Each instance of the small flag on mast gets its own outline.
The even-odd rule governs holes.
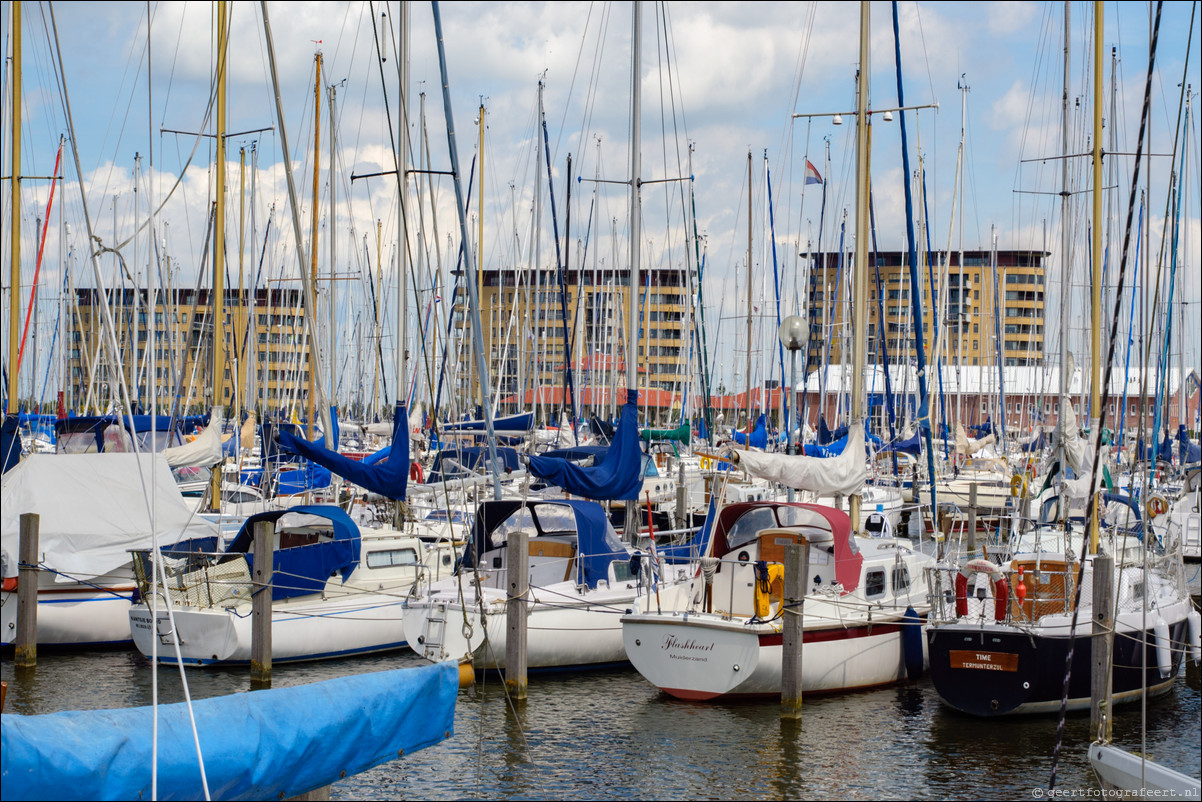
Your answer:
[[[823,183],[823,180],[815,166],[808,160],[806,161],[805,180],[805,184]]]

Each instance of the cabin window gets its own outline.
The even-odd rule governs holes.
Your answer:
[[[760,530],[776,527],[776,521],[771,508],[753,508],[745,513],[736,521],[727,534],[728,548],[733,549],[755,540]]]
[[[899,566],[895,566],[892,571],[892,588],[896,594],[909,588],[910,584],[910,577],[906,566],[903,565]]]
[[[865,594],[867,599],[872,599],[880,597],[885,594],[885,574],[883,570],[872,570],[867,575],[865,585]]]
[[[396,566],[412,566],[418,563],[416,550],[409,548],[402,548],[389,550],[373,551],[368,552],[367,559],[367,566],[372,569]]]

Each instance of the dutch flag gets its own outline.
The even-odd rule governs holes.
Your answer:
[[[805,184],[823,183],[823,180],[815,166],[808,160],[806,161],[805,180]]]

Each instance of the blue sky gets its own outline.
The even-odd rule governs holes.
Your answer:
[[[859,10],[853,3],[675,3],[643,5],[643,178],[689,176],[706,251],[708,315],[721,352],[747,348],[734,333],[746,293],[747,153],[753,153],[752,267],[758,302],[770,307],[772,261],[765,203],[765,166],[771,171],[776,257],[786,290],[797,276],[798,254],[818,235],[819,186],[802,187],[806,155],[829,181],[824,246],[836,235],[837,220],[853,206],[854,125],[793,119],[794,114],[853,110]],[[963,207],[956,206],[951,247],[988,248],[994,226],[1000,247],[1050,249],[1056,267],[1049,312],[1076,339],[1085,316],[1085,223],[1076,226],[1065,310],[1059,313],[1059,162],[1024,161],[1059,155],[1063,3],[899,3],[906,103],[940,105],[907,117],[913,161],[919,136],[926,168],[932,241],[941,249],[949,240],[963,99],[967,119]],[[446,3],[441,7],[462,170],[476,153],[476,107],[485,102],[485,264],[507,266],[529,258],[538,82],[542,77],[557,200],[563,204],[567,154],[577,175],[623,181],[629,173],[630,4]],[[163,244],[187,282],[196,274],[211,188],[211,139],[164,133],[163,128],[194,132],[204,126],[214,57],[211,3],[154,3],[148,59],[146,3],[58,3],[54,6],[93,227],[107,246],[127,239],[155,199]],[[381,178],[350,183],[349,174],[392,169],[392,155],[372,26],[392,28],[397,4],[270,3],[290,145],[302,188],[312,180],[313,54],[319,46],[325,59],[324,84],[337,83],[339,271],[363,269],[363,240],[381,219],[386,252],[396,235],[395,185]],[[46,175],[52,171],[58,138],[66,129],[45,7],[26,3],[23,175]],[[1112,121],[1120,153],[1134,150],[1147,58],[1148,4],[1105,4],[1107,104],[1113,47],[1118,49],[1116,119]],[[276,125],[258,3],[232,5],[229,132]],[[230,180],[236,209],[238,148],[256,148],[257,233],[275,206],[268,262],[287,272],[293,246],[277,131],[230,138]],[[1152,108],[1153,152],[1170,153],[1190,24],[1190,3],[1165,3]],[[448,169],[447,148],[430,5],[412,4],[411,133],[417,142],[419,93],[425,91],[433,169]],[[872,173],[881,248],[904,248],[902,172],[897,121],[873,125]],[[628,205],[621,186],[576,183],[572,214],[576,238],[592,204],[598,211],[590,259],[624,265]],[[690,246],[681,224],[681,184],[650,185],[644,192],[644,264],[681,264]],[[1199,263],[1198,139],[1196,125],[1187,140],[1186,261],[1178,291],[1188,300],[1186,363],[1198,365]],[[1089,135],[1092,4],[1072,3],[1071,52],[1072,151],[1085,152]],[[897,98],[890,3],[873,2],[869,83],[873,107],[895,106]],[[47,183],[30,180],[24,188],[23,270],[32,280],[36,219],[45,207]],[[84,244],[76,170],[68,153],[61,196],[75,249]],[[1156,246],[1163,227],[1169,158],[1153,163],[1149,217]],[[450,183],[437,179],[438,230],[444,255],[458,238]],[[1089,160],[1072,162],[1073,220],[1088,214]],[[42,286],[58,286],[58,235],[57,227],[48,233]],[[1125,216],[1131,158],[1118,159],[1114,218]],[[397,81],[390,37],[384,79],[395,113]],[[1199,87],[1197,20],[1187,82]],[[346,331],[357,300],[348,292],[338,302]],[[134,210],[134,153],[142,156],[139,208]],[[320,160],[325,204],[328,130],[323,124]],[[554,259],[550,228],[544,216],[541,255]],[[772,340],[774,320],[755,335],[757,351]],[[9,3],[3,3],[4,45],[10,47]],[[300,192],[307,227],[310,188]],[[144,273],[149,244],[136,245]],[[77,257],[78,283],[92,284]],[[133,262],[133,241],[122,252]]]

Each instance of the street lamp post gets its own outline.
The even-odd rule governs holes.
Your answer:
[[[790,352],[790,378],[789,385],[795,406],[797,402],[796,381],[796,352],[805,345],[808,338],[808,324],[805,318],[798,315],[790,315],[782,321],[778,331],[778,337],[784,348]],[[787,442],[787,450],[789,454],[794,454],[794,446],[792,436],[792,419],[797,415],[791,411],[785,423]],[[788,488],[788,499],[791,503],[794,499],[794,489]]]

